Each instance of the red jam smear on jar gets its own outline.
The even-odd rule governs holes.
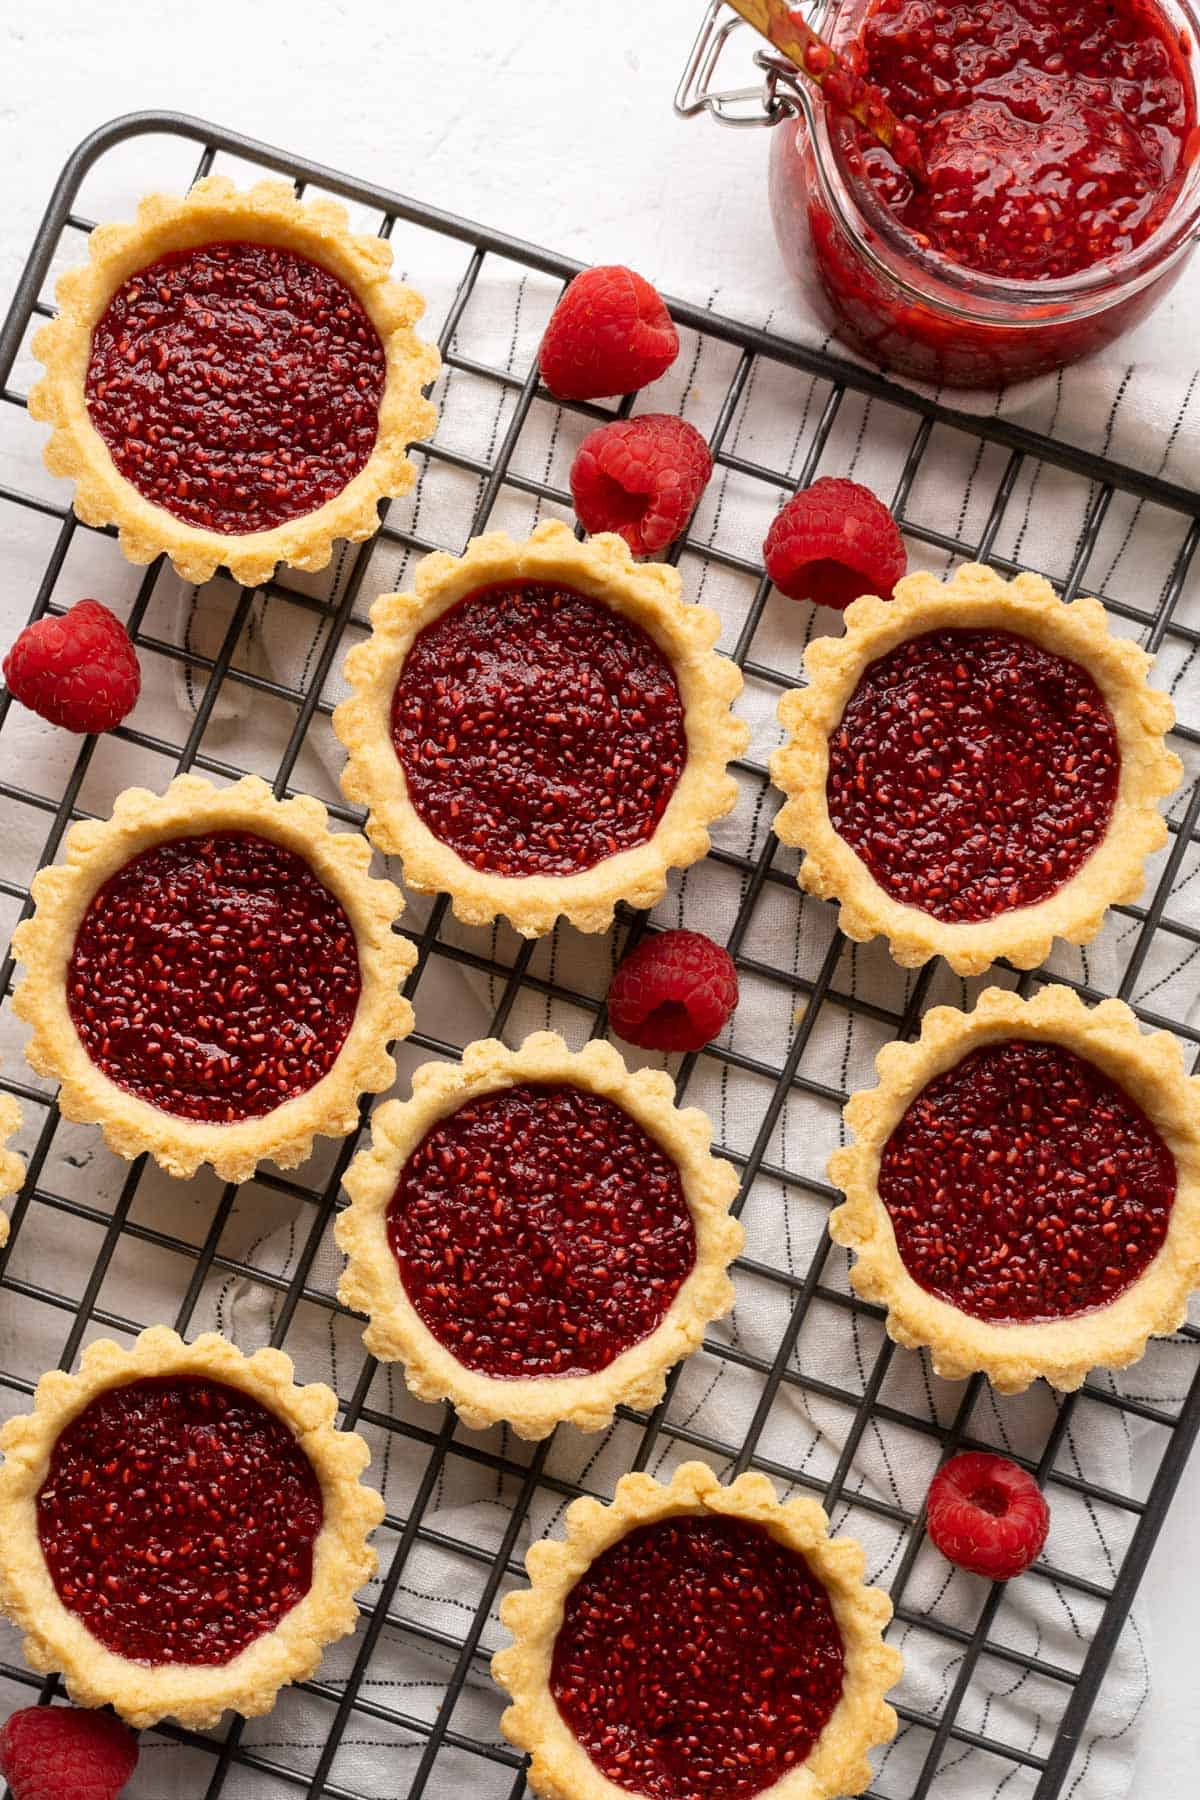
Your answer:
[[[388,1238],[407,1296],[430,1331],[467,1367],[492,1377],[570,1376],[596,1372],[658,1327],[695,1263],[695,1231],[676,1164],[628,1113],[601,1095],[567,1085],[522,1084],[472,1100],[432,1128],[405,1165],[387,1213]]]
[[[250,1395],[205,1377],[144,1378],[100,1393],[61,1433],[37,1499],[38,1537],[60,1601],[107,1649],[146,1664],[223,1665],[280,1622],[311,1588],[314,1544],[324,1520],[320,1481],[287,1425]]]
[[[671,666],[646,631],[601,603],[565,587],[520,583],[487,588],[464,598],[419,633],[409,652],[392,703],[392,738],[415,810],[432,833],[476,869],[507,877],[575,874],[650,839],[664,814],[686,762],[684,710]]]
[[[1154,1126],[1128,1094],[1091,1063],[1059,1045],[1012,1039],[983,1046],[931,1081],[908,1108],[883,1149],[878,1184],[905,1268],[920,1286],[974,1317],[994,1322],[1061,1320],[1109,1304],[1145,1272],[1166,1237],[1176,1188],[1175,1160]]]
[[[85,388],[89,416],[120,472],[144,497],[190,525],[227,536],[263,531],[314,511],[344,489],[367,463],[375,444],[386,369],[380,338],[357,298],[336,275],[292,251],[273,245],[233,241],[174,251],[124,281],[94,330]]]
[[[355,937],[345,911],[301,856],[253,833],[229,830],[160,842],[138,854],[98,889],[80,927],[67,971],[66,988],[70,1016],[89,1056],[118,1086],[168,1113],[218,1125],[261,1116],[316,1084],[331,1068],[350,1030],[362,986]]]
[[[928,170],[928,183],[918,188],[873,140],[859,134],[860,164],[886,205],[923,246],[981,273],[1009,280],[1034,281],[1068,277],[1136,247],[1159,225],[1179,190],[1196,111],[1184,47],[1162,14],[1145,0],[876,0],[858,35],[853,55],[858,69],[917,132]]]
[[[826,790],[830,821],[892,898],[948,922],[975,922],[1037,903],[1061,888],[1093,853],[1105,835],[1119,786],[1120,756],[1116,728],[1099,689],[1086,670],[1014,633],[989,629],[947,629],[908,639],[867,666],[830,739]]]
[[[800,1555],[748,1520],[721,1516],[685,1515],[638,1527],[598,1556],[567,1597],[551,1663],[550,1688],[561,1715],[592,1760],[615,1785],[650,1800],[744,1800],[777,1783],[807,1758],[842,1696],[844,1649],[827,1592]]]

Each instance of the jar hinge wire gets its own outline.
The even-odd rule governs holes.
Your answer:
[[[723,0],[710,0],[674,98],[674,109],[681,118],[693,118],[707,111],[721,125],[741,128],[771,126],[800,113],[810,117],[811,100],[795,67],[786,60],[761,50],[755,53],[753,61],[764,77],[759,85],[724,89],[717,85],[718,67],[731,37],[746,22],[726,8]]]

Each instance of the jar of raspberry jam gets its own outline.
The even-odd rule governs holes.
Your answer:
[[[772,134],[770,194],[776,232],[785,257],[814,306],[846,344],[894,371],[930,382],[962,387],[998,386],[1049,371],[1107,344],[1146,316],[1178,278],[1200,225],[1200,155],[1194,49],[1200,20],[1193,0],[829,0],[809,17],[851,67],[878,85],[895,112],[916,128],[928,167],[929,182],[917,188],[884,149],[851,121],[833,115],[801,78],[772,77],[776,112],[782,88],[790,95],[790,112]]]

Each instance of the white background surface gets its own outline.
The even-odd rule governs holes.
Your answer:
[[[167,107],[196,113],[591,261],[628,261],[671,291],[737,311],[738,296],[756,318],[777,304],[776,329],[786,329],[790,305],[767,219],[763,175],[767,134],[722,132],[707,123],[682,124],[671,115],[671,95],[702,8],[698,0],[389,0],[377,8],[358,0],[203,0],[56,5],[0,0],[0,308],[6,305],[54,179],[69,150],[95,125],[126,110]],[[1195,1792],[1200,1740],[1195,1671],[1200,1628],[1195,1519],[1200,1500],[1200,1459],[1194,1461],[1156,1554],[1147,1586],[1155,1689],[1134,1791],[1138,1800],[1188,1800]],[[1130,352],[1150,356],[1183,341],[1200,297],[1200,270],[1193,271]],[[6,611],[0,548],[0,640],[8,644],[17,623]]]

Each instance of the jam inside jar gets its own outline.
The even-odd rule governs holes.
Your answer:
[[[772,133],[771,204],[780,248],[815,308],[851,347],[900,374],[957,387],[997,386],[1042,374],[1106,345],[1144,318],[1178,277],[1200,222],[1200,151],[1195,66],[1200,17],[1189,0],[836,0],[814,20],[853,67],[878,85],[897,114],[917,128],[929,168],[930,182],[919,192],[872,139],[800,94],[801,117],[787,119]]]

